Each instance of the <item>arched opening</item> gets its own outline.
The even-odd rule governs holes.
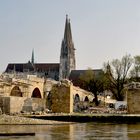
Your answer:
[[[89,98],[86,96],[84,101],[87,102],[89,102]]]
[[[92,102],[95,102],[95,98],[94,99],[93,97]]]
[[[30,97],[35,98],[41,98],[41,94],[39,89],[37,88],[35,88],[32,93],[32,96]]]
[[[47,97],[47,107],[50,111],[51,110],[52,102],[52,97],[50,92]]]
[[[19,87],[17,86],[13,87],[13,89],[11,91],[10,96],[13,96],[22,97],[22,93]]]
[[[78,94],[76,94],[74,98],[74,103],[76,103],[80,102],[80,98]]]

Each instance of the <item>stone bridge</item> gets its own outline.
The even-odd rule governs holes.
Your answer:
[[[82,89],[78,87],[73,86],[72,94],[73,96],[74,101],[80,101],[85,102],[90,101],[88,102],[93,102],[94,97],[92,93]]]
[[[22,77],[16,76],[18,77],[12,77],[12,78],[7,75],[2,78],[4,79],[1,79],[0,86],[0,94],[4,96],[8,96],[25,97],[29,98],[33,97],[40,98],[44,98],[44,80],[43,78],[39,78],[33,75],[29,75]]]
[[[16,74],[16,75],[9,75],[4,74],[6,75],[1,75],[0,84],[0,106],[3,112],[6,113],[24,112],[29,111],[27,112],[38,111],[42,111],[46,109],[46,108],[51,110],[53,112],[57,112],[72,113],[74,110],[74,104],[78,102],[92,102],[94,98],[93,94],[91,94],[91,93],[74,86],[73,85],[70,81],[66,80],[65,79],[63,83],[59,82],[49,79],[40,78],[35,75],[24,75],[26,74],[20,75]],[[66,107],[66,109],[62,110],[61,109]],[[55,93],[54,91],[55,88]],[[55,108],[58,107],[57,109]]]
[[[54,85],[51,91],[48,96],[47,100],[48,104],[48,108],[52,110],[53,112],[57,112],[62,113],[60,112],[70,113],[79,111],[78,107],[82,106],[84,105],[85,107],[87,103],[93,102],[94,96],[92,93],[79,88],[79,87],[72,86],[74,85],[70,82],[71,81],[65,80],[60,83]]]
[[[36,77],[35,75],[31,75],[19,74],[21,75],[15,74],[17,75],[11,74],[2,74],[0,78],[0,107],[3,113],[10,114],[10,113],[29,112],[36,111],[40,111],[44,110],[44,106],[45,102],[44,97],[44,79],[42,78]]]

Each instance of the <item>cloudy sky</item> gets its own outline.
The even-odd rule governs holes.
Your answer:
[[[130,54],[133,56],[140,55],[140,0],[0,0],[0,72],[4,71],[8,63],[24,63],[28,62],[31,58],[32,48],[35,52],[35,62],[42,63],[40,62],[53,63],[59,62],[61,43],[64,33],[64,28],[66,16],[67,13],[71,21],[73,39],[76,50],[76,61],[77,69],[86,69],[89,67],[96,69],[97,68],[102,68],[104,62],[111,61],[112,59],[119,58],[126,54]]]

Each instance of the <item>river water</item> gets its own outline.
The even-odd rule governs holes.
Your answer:
[[[132,140],[136,140],[140,139],[140,124],[124,124],[104,123],[95,123],[92,122],[88,123],[79,123],[52,125],[0,125],[0,132],[7,132],[5,133],[12,132],[34,132],[37,134],[34,136],[28,136],[8,137],[0,137],[0,140]]]

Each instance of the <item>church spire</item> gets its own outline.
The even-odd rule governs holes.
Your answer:
[[[67,42],[72,41],[71,27],[70,22],[70,18],[69,20],[68,15],[66,15],[65,29],[64,34],[64,39],[66,42],[69,41]]]
[[[64,33],[64,37],[62,41],[61,47],[60,62],[59,77],[60,80],[65,79],[69,79],[69,76],[72,70],[75,70],[75,52],[74,45],[73,43],[71,30],[70,19],[68,19],[68,15],[66,15],[66,19]]]
[[[34,64],[34,48],[32,51],[31,63]]]

